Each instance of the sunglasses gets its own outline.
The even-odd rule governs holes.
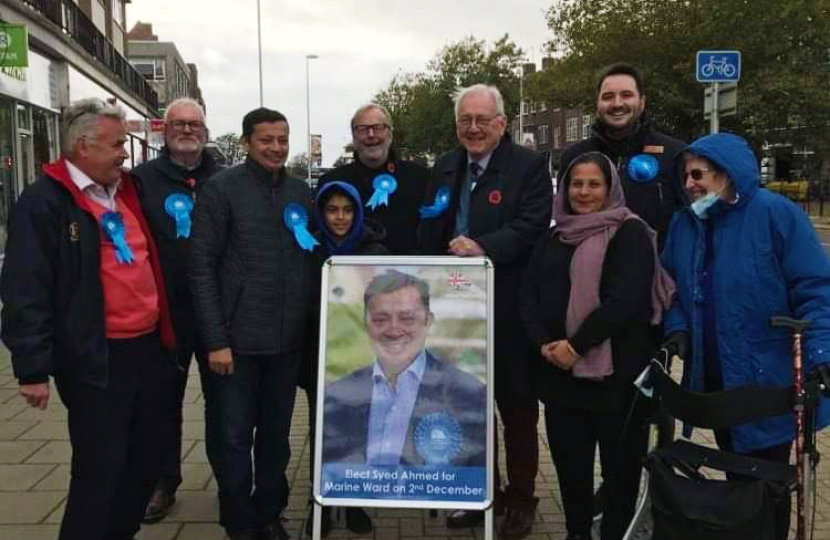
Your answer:
[[[690,175],[694,181],[700,181],[703,177],[705,172],[709,172],[713,169],[703,168],[705,169],[693,169],[684,173],[683,177],[684,183]]]

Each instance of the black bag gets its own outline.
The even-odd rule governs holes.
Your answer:
[[[649,455],[646,465],[650,473],[650,487],[654,525],[653,540],[775,540],[775,520],[774,503],[782,497],[788,497],[795,483],[795,467],[698,446],[679,439],[666,447],[656,450]],[[699,471],[701,466],[725,472],[728,476],[726,480],[706,479]]]

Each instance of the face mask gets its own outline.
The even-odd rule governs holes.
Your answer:
[[[691,205],[691,209],[699,219],[708,219],[707,213],[709,208],[719,200],[721,194],[730,183],[726,183],[720,190],[713,192],[708,192],[706,195],[695,201]],[[733,202],[737,202],[738,198],[736,193],[736,200]]]

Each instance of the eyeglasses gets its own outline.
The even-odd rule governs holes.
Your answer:
[[[684,172],[683,178],[684,182],[691,176],[694,181],[698,181],[702,179],[705,172],[711,172],[713,169],[704,168],[702,169],[693,169],[687,172]]]
[[[493,116],[478,116],[474,117],[470,116],[463,116],[459,118],[457,122],[459,126],[464,128],[468,128],[475,124],[480,127],[488,127],[499,115],[495,115]]]
[[[377,134],[384,133],[389,127],[388,125],[380,123],[376,124],[368,125],[358,125],[354,126],[354,132],[362,136],[368,134],[370,130]]]
[[[193,131],[202,130],[206,125],[200,121],[182,121],[176,120],[169,123],[170,127],[176,131],[184,131],[186,127],[190,128]]]

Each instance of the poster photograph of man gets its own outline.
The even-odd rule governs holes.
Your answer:
[[[322,498],[345,499],[482,502],[487,500],[487,372],[488,340],[487,267],[452,265],[396,266],[384,265],[331,265],[324,294],[325,352],[320,377],[325,379],[322,406],[321,459],[319,493]]]

